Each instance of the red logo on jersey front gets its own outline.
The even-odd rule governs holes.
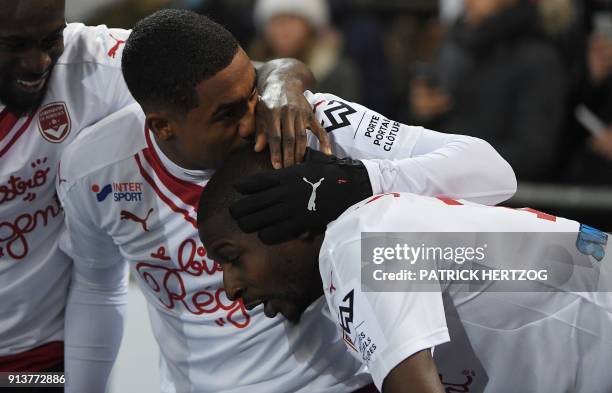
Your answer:
[[[48,141],[54,143],[61,143],[69,134],[71,126],[71,121],[65,104],[61,102],[46,104],[40,110],[38,116],[38,125],[42,136]]]

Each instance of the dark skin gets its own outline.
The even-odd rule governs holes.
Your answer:
[[[234,109],[233,119],[227,119],[226,123],[234,122],[222,127],[231,134],[222,138],[219,146],[214,145],[215,138],[201,138],[212,142],[213,155],[204,161],[214,162],[218,151],[226,152],[227,145],[243,143],[242,139],[256,136],[256,150],[261,151],[269,143],[272,163],[277,168],[291,165],[302,160],[306,145],[306,127],[310,128],[320,141],[322,151],[331,155],[330,143],[326,132],[315,119],[310,106],[302,94],[305,89],[313,88],[315,81],[309,70],[299,61],[288,59],[279,59],[259,65],[258,89],[251,97],[256,105],[249,105],[248,114],[257,113],[254,125],[247,124],[247,116],[242,119],[236,119],[238,108]],[[65,0],[0,0],[0,101],[8,107],[10,111],[19,116],[35,112],[44,97],[53,67],[64,50],[63,31],[65,27]],[[165,153],[183,163],[187,169],[202,169],[201,165],[187,145],[191,142],[199,146],[200,139],[188,140],[184,143],[176,143],[175,134],[191,136],[185,129],[202,131],[204,126],[194,127],[193,119],[202,117],[201,106],[186,117],[167,111],[153,111],[149,113],[149,125],[155,132]],[[238,133],[240,140],[229,142]],[[215,132],[220,129],[219,123],[214,125]],[[257,94],[261,92],[261,99],[257,100]],[[182,152],[188,152],[187,156],[182,157]],[[171,129],[170,135],[164,128]],[[227,98],[245,98],[236,96]]]
[[[161,149],[176,164],[186,169],[205,169],[217,167],[230,152],[247,142],[247,138],[255,136],[255,130],[260,130],[256,136],[256,150],[262,150],[269,142],[272,162],[276,167],[289,166],[302,160],[306,146],[306,125],[323,141],[327,141],[326,152],[331,153],[327,134],[314,118],[310,106],[302,94],[305,83],[299,82],[300,78],[292,78],[288,75],[297,75],[293,68],[301,66],[291,63],[263,65],[258,73],[244,51],[240,48],[231,63],[224,69],[195,87],[200,104],[186,114],[180,113],[173,109],[145,108],[148,126],[152,130]],[[258,93],[261,87],[266,98],[259,99]]]
[[[222,265],[224,285],[228,298],[232,300],[242,299],[246,308],[250,310],[263,303],[266,316],[274,317],[279,313],[293,323],[298,323],[302,314],[310,304],[323,295],[324,291],[318,267],[318,256],[324,237],[320,235],[313,238],[306,234],[297,239],[276,245],[268,246],[262,243],[255,234],[247,234],[240,231],[228,213],[221,212],[200,225],[199,234],[209,256]],[[393,368],[383,382],[383,393],[445,393],[429,349],[425,349],[410,356]]]
[[[6,105],[10,111],[17,115],[32,113],[36,110],[44,96],[47,88],[47,84],[53,67],[64,50],[63,31],[66,25],[64,14],[64,0],[0,0],[0,101]]]

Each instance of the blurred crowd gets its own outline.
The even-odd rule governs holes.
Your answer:
[[[105,4],[93,8],[83,22],[128,28],[143,16],[163,7],[189,8],[212,17],[229,28],[254,60],[264,61],[276,57],[295,57],[307,63],[319,81],[319,90],[360,102],[390,117],[412,125],[420,125],[440,131],[473,135],[489,141],[513,166],[520,180],[590,185],[612,185],[612,0],[230,0],[107,0]]]

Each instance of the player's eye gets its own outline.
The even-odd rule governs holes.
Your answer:
[[[41,45],[42,49],[50,49],[59,44],[62,39],[63,41],[63,34],[56,34],[54,35],[46,38],[42,41]]]
[[[0,50],[5,50],[16,51],[24,49],[27,47],[27,41],[25,40],[20,40],[13,39],[9,40],[0,40]]]
[[[226,258],[227,263],[230,263],[235,266],[239,266],[240,264],[240,254],[235,254],[237,255],[231,255]]]
[[[234,265],[238,264],[240,261],[241,253],[238,251],[226,246],[215,253],[215,260],[221,264],[225,264],[230,263]]]

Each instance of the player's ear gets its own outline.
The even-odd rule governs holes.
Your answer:
[[[172,139],[174,135],[174,130],[172,124],[167,117],[160,113],[153,112],[147,114],[146,120],[148,128],[156,135],[156,137],[163,141],[166,141]]]

